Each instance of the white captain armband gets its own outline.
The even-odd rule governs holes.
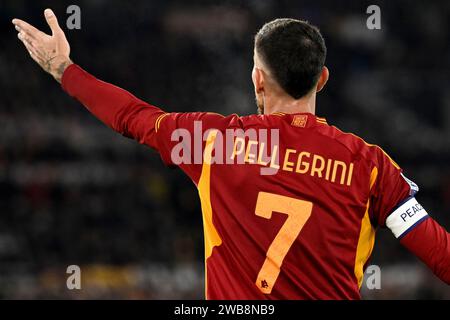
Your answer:
[[[396,238],[400,238],[405,235],[411,230],[418,224],[422,221],[428,217],[428,215],[424,208],[420,205],[414,197],[410,197],[402,204],[389,215],[386,220],[386,225],[393,233]]]

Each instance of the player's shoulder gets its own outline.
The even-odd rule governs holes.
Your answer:
[[[346,132],[335,126],[329,125],[321,128],[322,133],[328,135],[335,140],[347,148],[352,154],[357,154],[373,163],[377,164],[381,162],[388,161],[392,163],[395,167],[399,168],[398,164],[394,161],[380,145],[374,144],[368,142],[364,139],[356,134],[351,132]]]
[[[281,125],[281,123],[288,122],[293,115],[280,112],[277,112],[269,114],[252,114],[239,117],[241,123],[243,127],[275,127],[279,128]],[[308,115],[304,114],[305,119],[307,119]]]
[[[213,112],[200,112],[196,113],[196,117],[200,120],[206,121],[211,124],[217,124],[221,128],[225,127],[229,129],[236,128],[242,129],[246,129],[254,127],[268,127],[273,126],[278,127],[279,125],[278,120],[283,114],[261,115],[256,114],[244,115],[239,115],[235,113],[227,115],[225,115]]]
[[[192,124],[201,124],[205,128],[212,128],[220,130],[223,129],[236,127],[240,127],[241,123],[240,116],[236,114],[224,115],[219,113],[213,112],[206,112],[198,111],[194,112],[177,112],[167,113],[161,117],[174,120],[172,122],[181,126],[184,124],[194,123]]]
[[[281,128],[281,123],[285,123],[304,128],[309,127],[311,123],[307,118],[311,116],[318,121],[325,122],[323,118],[316,117],[311,114],[288,114],[279,112],[270,114],[269,115],[259,114],[239,115],[235,113],[233,114],[225,115],[213,112],[193,112],[186,114],[181,114],[185,117],[187,116],[194,119],[205,121],[210,123],[225,124],[230,128],[237,127],[242,128],[261,127],[265,128],[270,127],[274,127]],[[291,117],[295,117],[295,121],[291,121]],[[296,121],[298,117],[301,117],[300,121]]]

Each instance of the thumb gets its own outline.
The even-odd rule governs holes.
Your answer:
[[[51,9],[46,9],[44,12],[45,18],[48,24],[51,29],[53,35],[63,32],[59,25],[57,20],[56,16]]]

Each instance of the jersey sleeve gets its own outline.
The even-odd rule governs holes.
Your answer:
[[[405,235],[400,241],[400,243],[427,265],[433,272],[436,276],[449,285],[450,285],[450,235],[444,228],[431,218],[429,218]]]
[[[64,72],[61,84],[64,91],[84,105],[93,115],[113,130],[127,137],[137,140],[139,143],[148,145],[153,148],[156,148],[155,122],[165,112],[159,108],[143,101],[139,99],[127,91],[116,86],[98,79],[84,70],[76,64],[71,64]]]
[[[375,182],[371,190],[370,201],[370,211],[372,219],[381,227],[389,227],[396,237],[402,237],[406,232],[423,218],[426,213],[417,202],[414,197],[419,189],[416,184],[404,176],[401,168],[380,148],[376,146],[374,164],[372,174],[375,170]]]
[[[197,183],[203,161],[203,150],[206,144],[207,135],[209,130],[225,131],[229,126],[239,126],[240,119],[236,114],[226,117],[220,114],[205,112],[177,113],[168,113],[159,108],[139,99],[127,91],[112,84],[99,80],[75,64],[71,64],[65,71],[62,78],[62,87],[66,92],[84,105],[91,113],[108,126],[117,132],[125,136],[136,140],[140,143],[147,145],[159,152],[164,162],[170,166],[178,166],[190,176],[193,181]]]

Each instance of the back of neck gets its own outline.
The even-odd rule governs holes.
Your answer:
[[[300,113],[308,113],[315,114],[316,96],[315,93],[303,97],[297,100],[289,96],[265,97],[264,110],[264,114],[271,114],[276,112],[289,114]]]

